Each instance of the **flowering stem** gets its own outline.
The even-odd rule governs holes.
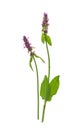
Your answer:
[[[37,118],[39,121],[39,80],[38,69],[36,61],[34,57],[33,55],[33,57],[34,61],[36,70],[37,82]]]
[[[46,41],[46,47],[48,59],[48,82],[49,84],[50,74],[50,58],[48,46],[48,45]],[[45,110],[47,101],[46,100],[45,98],[43,109],[42,116],[42,123],[44,120]]]
[[[42,123],[44,121],[44,117],[45,113],[46,103],[48,101],[44,100],[44,103],[42,116]]]
[[[50,58],[48,46],[47,41],[46,43],[46,47],[48,58],[48,81],[49,83],[50,75]]]

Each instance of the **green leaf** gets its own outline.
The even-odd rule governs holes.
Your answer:
[[[46,34],[42,33],[41,38],[42,43],[46,42],[45,41],[45,35]]]
[[[50,96],[52,99],[52,96],[56,94],[59,87],[59,76],[55,76],[57,77],[54,77],[50,83],[50,87],[51,91]]]
[[[47,100],[45,101],[50,101],[50,86],[49,85],[47,76],[45,75],[41,85],[40,95],[42,98],[43,99]]]
[[[52,42],[50,36],[48,35],[46,35],[46,40],[49,45],[52,46]]]
[[[33,72],[32,64],[31,64],[33,59],[34,58],[30,57],[29,64],[30,67]]]
[[[41,59],[44,64],[46,62],[39,56],[35,54],[34,55],[35,57],[40,59],[40,61]]]

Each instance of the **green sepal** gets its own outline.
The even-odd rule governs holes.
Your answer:
[[[42,98],[43,99],[47,101],[50,101],[50,88],[47,76],[45,75],[43,80],[41,84],[40,95]]]
[[[43,43],[47,40],[45,40],[45,35],[46,34],[42,33],[41,38],[42,43]]]
[[[59,82],[60,84],[59,79],[60,76],[58,76],[60,75],[56,76],[52,79],[50,83],[50,87],[51,91],[50,96],[52,99],[52,96],[56,94],[59,88]]]
[[[32,65],[32,61],[33,59],[31,55],[29,62],[29,65],[32,71],[33,71]]]
[[[50,36],[48,35],[46,35],[46,42],[51,46],[52,46],[52,42]]]
[[[40,59],[44,64],[46,62],[39,56],[35,54],[34,55],[35,57]]]

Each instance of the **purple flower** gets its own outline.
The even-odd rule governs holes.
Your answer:
[[[42,30],[46,35],[48,32],[48,25],[49,27],[48,21],[49,21],[47,13],[44,13],[44,15],[42,25]]]
[[[28,38],[25,37],[27,36],[23,36],[23,40],[25,45],[25,48],[27,48],[29,52],[32,52],[33,47],[32,47],[30,42],[29,42]]]

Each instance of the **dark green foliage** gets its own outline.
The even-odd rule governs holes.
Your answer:
[[[45,76],[42,82],[41,86],[40,95],[42,98],[43,99],[47,101],[51,101],[51,100],[54,94],[55,95],[56,94],[59,87],[59,76],[54,77],[51,81],[52,82],[48,83],[48,79],[47,76]]]
[[[50,100],[50,86],[49,85],[47,76],[45,74],[45,76],[42,82],[41,86],[40,95],[42,98],[42,99],[46,99],[44,100],[48,101]]]
[[[50,83],[50,87],[51,91],[50,96],[52,99],[52,96],[56,94],[59,87],[59,76],[57,76],[53,78]]]

